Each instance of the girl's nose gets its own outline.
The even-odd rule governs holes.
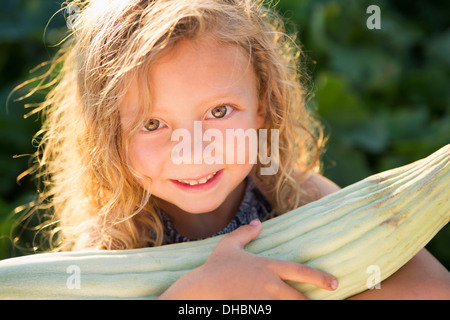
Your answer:
[[[222,132],[217,129],[209,129],[205,131],[201,121],[194,120],[191,124],[187,122],[186,127],[178,127],[172,131],[171,139],[174,143],[172,149],[171,157],[173,162],[177,164],[185,163],[186,164],[223,164],[223,141]]]

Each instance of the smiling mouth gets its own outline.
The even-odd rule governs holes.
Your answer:
[[[218,171],[217,171],[210,174],[199,179],[179,179],[175,180],[183,184],[189,185],[191,186],[204,184],[210,180],[216,175]]]

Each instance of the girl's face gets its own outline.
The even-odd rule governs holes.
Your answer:
[[[234,161],[226,158],[226,129],[260,129],[264,122],[264,109],[258,99],[256,76],[247,56],[236,47],[222,45],[210,39],[205,39],[199,42],[181,40],[170,52],[159,59],[152,65],[149,75],[150,90],[152,97],[152,111],[146,125],[130,139],[129,158],[134,168],[151,179],[151,186],[140,180],[140,184],[158,198],[186,212],[193,214],[211,212],[219,207],[243,181],[253,166],[248,160],[248,140],[246,150],[237,150],[237,142],[234,151]],[[138,110],[138,95],[139,85],[136,80],[131,86],[120,109],[121,122],[124,127],[135,117]],[[181,141],[180,135],[176,140],[172,136],[174,132],[189,134],[191,139],[182,143],[189,146],[192,162],[178,164],[173,155],[174,150],[180,151]],[[223,141],[213,139],[209,141],[198,140],[207,129],[214,129],[216,134],[221,134]],[[205,161],[205,154],[219,156],[224,161]],[[236,157],[242,152],[246,153],[245,162],[237,161]],[[214,147],[214,152],[204,152],[207,147]]]

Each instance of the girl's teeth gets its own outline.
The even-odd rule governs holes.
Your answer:
[[[197,180],[176,180],[182,183],[191,185],[203,184],[205,183],[213,177],[217,173],[215,172],[205,177],[201,178],[203,179]]]

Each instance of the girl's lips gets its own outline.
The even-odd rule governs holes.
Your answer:
[[[179,179],[176,181],[183,183],[191,185],[203,184],[210,180],[212,178],[213,178],[217,171],[207,175],[200,178],[194,179]]]
[[[182,180],[184,179],[176,180],[172,179],[170,180],[174,185],[183,190],[189,192],[200,192],[205,191],[211,188],[216,185],[221,176],[223,169],[205,176],[198,180]]]

